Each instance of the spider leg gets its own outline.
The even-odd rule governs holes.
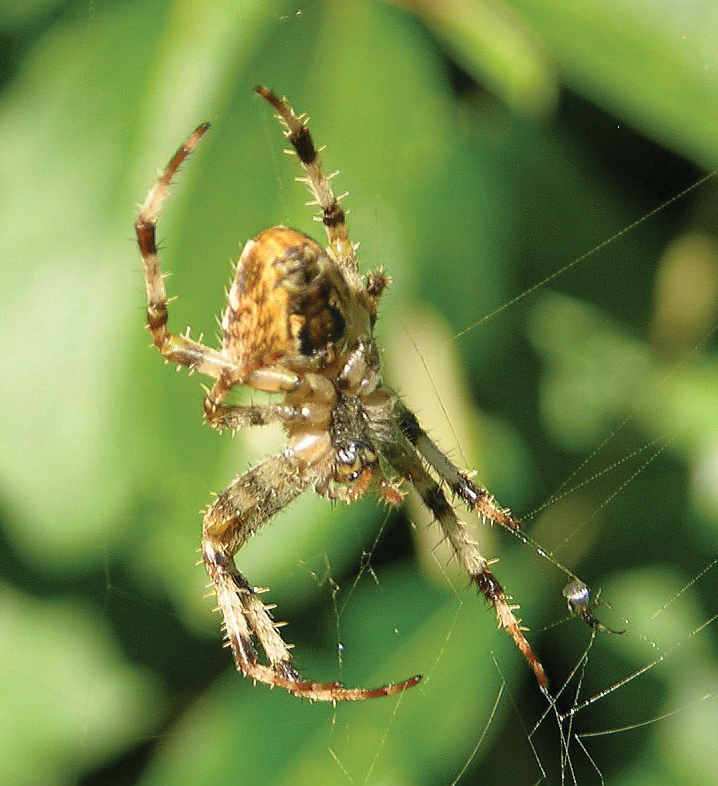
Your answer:
[[[274,107],[285,129],[286,136],[296,152],[303,170],[306,174],[305,181],[321,210],[322,222],[325,228],[329,244],[340,267],[351,280],[358,279],[358,264],[355,250],[348,237],[345,213],[334,194],[329,181],[331,177],[325,175],[319,161],[318,152],[315,146],[303,115],[298,116],[287,102],[279,98],[270,90],[263,86],[257,86],[254,90]]]
[[[219,431],[227,429],[235,431],[244,428],[269,425],[275,423],[302,423],[311,426],[320,426],[326,423],[329,417],[327,407],[311,402],[298,407],[286,404],[247,405],[233,406],[217,405],[204,411],[211,426]]]
[[[264,604],[234,563],[234,555],[248,539],[269,519],[306,489],[311,481],[301,472],[299,460],[291,454],[286,453],[266,460],[234,481],[205,513],[203,525],[202,550],[205,566],[213,584],[224,619],[225,634],[232,649],[238,670],[245,675],[263,683],[284,688],[291,694],[313,700],[331,701],[360,700],[398,693],[418,683],[420,678],[416,676],[402,682],[373,689],[346,689],[338,683],[317,683],[305,680],[292,665],[288,646],[283,640],[270,614],[270,608]],[[269,666],[258,662],[253,637],[264,650]]]
[[[198,127],[180,147],[160,175],[156,183],[150,190],[136,220],[135,229],[144,267],[147,301],[147,319],[154,343],[160,352],[167,360],[193,369],[216,379],[223,373],[235,370],[233,365],[218,351],[192,340],[187,336],[171,334],[167,329],[167,297],[156,244],[156,222],[162,205],[168,194],[170,183],[181,164],[189,155],[209,128],[209,123],[204,123]]]
[[[548,682],[544,669],[524,635],[520,619],[516,618],[513,612],[518,609],[518,605],[510,603],[511,599],[490,569],[488,560],[479,552],[475,543],[470,539],[466,525],[459,519],[441,487],[425,468],[419,455],[408,442],[386,445],[387,457],[392,466],[415,487],[425,505],[435,516],[460,563],[483,595],[493,606],[499,626],[507,631],[531,667],[541,688],[546,690]]]
[[[482,518],[495,522],[510,529],[521,529],[518,520],[513,517],[508,509],[499,507],[490,492],[482,486],[475,484],[453,463],[427,434],[420,425],[415,415],[398,400],[396,408],[401,430],[404,435],[454,493],[465,503],[469,510],[477,512]]]
[[[246,427],[266,425],[277,422],[301,424],[319,427],[327,425],[332,415],[327,404],[334,399],[334,389],[324,376],[314,373],[306,373],[302,376],[282,366],[259,367],[243,375],[221,374],[211,390],[205,389],[204,411],[206,419],[212,427],[220,431],[227,429],[235,430]],[[221,403],[236,384],[242,384],[263,392],[292,394],[297,406],[290,402],[281,404],[227,406]]]

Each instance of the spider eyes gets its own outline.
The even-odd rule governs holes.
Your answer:
[[[349,440],[336,447],[336,455],[337,461],[335,473],[335,478],[338,482],[349,483],[357,480],[366,469],[371,467],[377,462],[378,458],[372,446],[364,441]]]

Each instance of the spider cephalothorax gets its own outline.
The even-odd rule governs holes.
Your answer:
[[[400,692],[418,683],[418,676],[374,689],[348,689],[337,683],[314,683],[303,678],[292,665],[289,651],[264,603],[234,564],[234,555],[252,534],[302,492],[311,488],[328,499],[351,502],[373,488],[390,504],[399,504],[404,496],[391,474],[412,483],[438,522],[462,566],[495,611],[500,627],[505,628],[530,664],[542,689],[548,684],[545,673],[525,637],[508,596],[477,549],[446,495],[448,491],[481,517],[515,530],[519,527],[508,511],[497,506],[488,491],[474,483],[444,455],[393,391],[382,384],[378,352],[373,336],[378,303],[389,280],[381,269],[360,277],[355,247],[349,241],[344,214],[319,163],[318,156],[304,119],[264,86],[255,90],[274,107],[305,173],[304,179],[319,206],[328,241],[327,249],[299,231],[282,226],[265,230],[243,246],[222,321],[223,341],[220,351],[167,330],[167,299],[155,241],[156,219],[173,175],[210,126],[200,125],[173,157],[149,193],[135,225],[145,271],[149,326],[156,346],[165,358],[215,379],[204,401],[205,417],[212,427],[225,430],[281,422],[287,434],[287,449],[237,478],[205,511],[201,551],[224,618],[224,626],[238,669],[247,676],[313,700],[358,700]],[[224,403],[230,389],[240,385],[283,396],[275,404],[235,406]],[[265,652],[261,660],[256,645]]]

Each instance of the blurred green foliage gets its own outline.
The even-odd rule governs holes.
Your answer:
[[[349,190],[350,228],[366,269],[383,263],[393,278],[379,328],[391,379],[448,444],[523,519],[529,532],[613,604],[595,613],[626,637],[599,636],[558,704],[565,709],[608,690],[574,715],[571,734],[616,730],[570,742],[568,781],[622,784],[703,784],[716,781],[716,570],[718,507],[718,367],[716,358],[717,190],[712,180],[575,264],[580,257],[694,182],[718,161],[718,11],[715,4],[536,0],[295,4],[254,0],[53,3],[44,0],[0,7],[2,41],[0,267],[3,412],[0,423],[1,702],[0,768],[12,784],[399,783],[507,783],[560,782],[559,728],[551,715],[530,735],[546,706],[525,665],[461,577],[430,557],[439,534],[419,523],[419,512],[389,515],[371,499],[345,509],[302,498],[242,551],[240,562],[252,582],[270,587],[302,671],[317,679],[374,685],[423,672],[423,684],[401,698],[347,706],[312,706],[243,680],[232,671],[197,561],[201,507],[236,474],[282,444],[277,434],[216,435],[202,425],[199,381],[161,365],[143,329],[143,284],[132,229],[134,213],[159,167],[196,123],[208,118],[215,126],[180,175],[159,227],[175,328],[213,336],[231,266],[242,242],[273,222],[316,230],[272,113],[251,93],[254,83],[267,83],[308,114],[327,169],[342,168],[335,186]],[[566,617],[561,573],[506,534],[484,531],[481,548],[503,557],[497,571],[518,602],[556,692],[591,640],[589,629]],[[655,660],[656,666],[613,691],[609,687]]]

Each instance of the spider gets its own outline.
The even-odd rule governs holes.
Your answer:
[[[499,507],[487,489],[475,483],[441,451],[394,391],[382,384],[379,353],[373,335],[379,301],[390,280],[381,268],[360,276],[356,248],[350,241],[344,212],[322,168],[305,119],[265,86],[254,90],[273,107],[305,175],[301,178],[319,209],[328,242],[326,249],[302,232],[281,225],[263,231],[243,245],[221,323],[223,338],[220,350],[168,331],[168,302],[155,239],[157,218],[174,175],[211,126],[202,123],[175,153],[142,204],[135,226],[145,274],[148,326],[156,346],[164,359],[214,379],[211,389],[205,388],[204,417],[211,427],[221,431],[281,422],[287,436],[286,450],[238,476],[204,513],[201,552],[223,616],[223,627],[239,672],[255,681],[282,688],[295,696],[324,701],[363,700],[402,692],[420,682],[420,675],[372,689],[348,688],[339,683],[319,683],[304,678],[293,665],[289,650],[259,593],[236,567],[234,556],[252,534],[301,493],[310,489],[330,500],[351,503],[373,489],[390,505],[400,505],[404,495],[392,474],[411,483],[437,521],[468,576],[495,611],[499,627],[506,630],[531,667],[542,690],[547,691],[547,675],[526,638],[514,605],[457,515],[447,495],[457,497],[482,519],[516,531],[520,526],[508,509]],[[280,395],[275,404],[236,406],[224,402],[235,385]]]

